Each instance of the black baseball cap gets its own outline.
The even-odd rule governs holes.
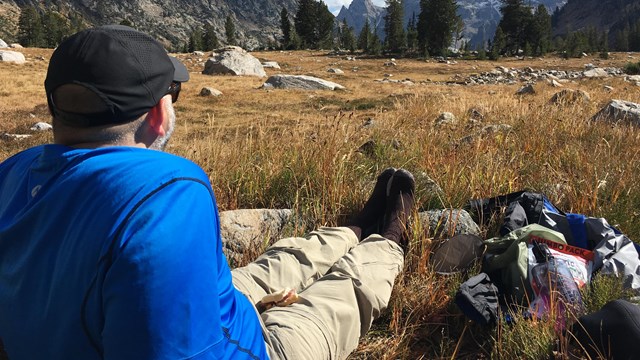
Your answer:
[[[74,34],[60,44],[51,57],[45,82],[45,87],[48,103],[52,116],[71,126],[84,127],[126,123],[136,119],[150,110],[167,94],[170,86],[173,82],[184,82],[189,80],[189,75],[185,66],[176,58],[169,56],[161,44],[150,36],[129,27],[120,25],[108,25],[88,29]],[[55,102],[57,91],[62,85],[75,85],[85,88],[95,95],[104,106],[100,106],[98,111],[76,111],[73,107],[62,109]]]
[[[581,316],[577,323],[573,325],[572,332],[582,348],[593,358],[612,358],[618,360],[637,359],[640,352],[640,306],[625,300],[621,299],[608,302],[597,312]]]

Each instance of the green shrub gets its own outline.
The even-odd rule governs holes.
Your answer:
[[[640,62],[638,63],[627,63],[624,67],[624,69],[623,69],[626,74],[632,75],[636,75],[640,74]]]

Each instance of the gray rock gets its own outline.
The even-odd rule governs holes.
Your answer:
[[[640,104],[622,100],[611,100],[611,102],[597,113],[592,119],[596,121],[605,121],[613,123],[626,122],[636,125],[640,125]]]
[[[8,48],[9,46],[6,42],[1,39],[0,40],[0,48]]]
[[[435,238],[449,238],[459,234],[467,234],[480,235],[480,229],[467,211],[460,209],[441,209],[437,210],[431,210],[419,213],[418,217],[423,229],[431,236]]]
[[[610,92],[614,91],[614,88],[610,86],[606,85],[602,87],[604,88],[603,89],[608,92]]]
[[[22,64],[26,63],[26,60],[23,54],[19,52],[11,51],[0,51],[0,62],[12,62],[18,64]]]
[[[301,75],[288,75],[281,74],[275,75],[269,77],[263,86],[267,88],[271,87],[275,88],[284,89],[321,90],[340,90],[345,89],[345,87],[336,83],[311,76]]]
[[[327,70],[329,73],[340,74],[338,75],[343,74],[344,74],[344,71],[340,69],[336,68],[331,68]]]
[[[511,125],[505,124],[491,124],[493,125],[488,125],[484,127],[479,131],[482,136],[486,136],[491,134],[500,133],[507,133],[511,131],[512,131],[513,127]]]
[[[553,87],[562,87],[564,86],[557,81],[552,79],[551,81],[550,79],[550,85]]]
[[[199,95],[202,96],[212,96],[217,97],[222,95],[222,92],[214,88],[210,87],[203,87],[201,90]]]
[[[5,138],[11,140],[23,140],[32,137],[32,135],[30,134],[12,134],[6,133],[2,135]]]
[[[239,47],[233,46],[229,46],[217,50],[213,53],[213,57],[207,60],[205,67],[202,73],[206,75],[225,75],[248,76],[253,76],[264,77],[266,74],[260,61]]]
[[[533,85],[532,84],[528,84],[519,89],[516,93],[516,95],[524,95],[535,94],[535,90]]]
[[[572,104],[579,103],[586,104],[591,101],[590,95],[584,91],[578,90],[565,89],[555,94],[554,94],[550,100],[551,103],[556,104]]]
[[[435,121],[435,126],[438,127],[449,125],[455,125],[457,122],[456,116],[449,112],[442,112]]]
[[[484,116],[482,112],[477,109],[473,108],[470,108],[468,112],[469,117],[472,119],[480,121],[484,120]]]
[[[361,145],[356,151],[367,156],[374,156],[377,147],[377,143],[373,140],[369,140]]]
[[[418,172],[413,174],[416,182],[416,189],[421,193],[420,196],[422,198],[441,198],[444,196],[444,192],[437,182],[430,177],[426,172]]]
[[[52,130],[52,125],[44,122],[38,122],[31,127],[30,130],[35,131],[45,131]]]
[[[203,56],[206,54],[202,51],[194,51],[192,54],[195,56]]]
[[[9,45],[10,48],[17,49],[23,49],[23,46],[17,43],[13,43]]]
[[[633,82],[640,82],[640,75],[631,75],[626,77],[626,81]]]
[[[370,117],[363,123],[362,127],[365,128],[371,128],[375,126],[375,119]]]
[[[587,78],[599,78],[608,77],[609,73],[604,69],[600,68],[593,68],[593,69],[583,72],[583,76]]]
[[[224,248],[233,252],[242,254],[266,244],[270,240],[280,238],[286,226],[294,223],[292,210],[286,209],[242,209],[240,210],[225,211],[220,213],[220,230]]]
[[[262,63],[263,68],[281,69],[281,68],[277,62],[273,61],[267,61]]]

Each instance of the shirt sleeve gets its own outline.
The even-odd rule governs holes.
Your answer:
[[[165,186],[149,197],[139,206],[127,221],[111,266],[107,272],[102,292],[105,324],[102,335],[105,359],[167,359],[216,358],[223,339],[220,317],[220,308],[217,293],[217,267],[220,260],[217,212],[209,186],[196,181],[180,180]]]

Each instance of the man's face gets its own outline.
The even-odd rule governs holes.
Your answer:
[[[174,130],[175,126],[176,117],[175,116],[175,112],[171,101],[166,101],[165,103],[166,111],[169,117],[169,127],[166,132],[165,135],[155,140],[149,148],[155,150],[164,151],[165,148]]]

